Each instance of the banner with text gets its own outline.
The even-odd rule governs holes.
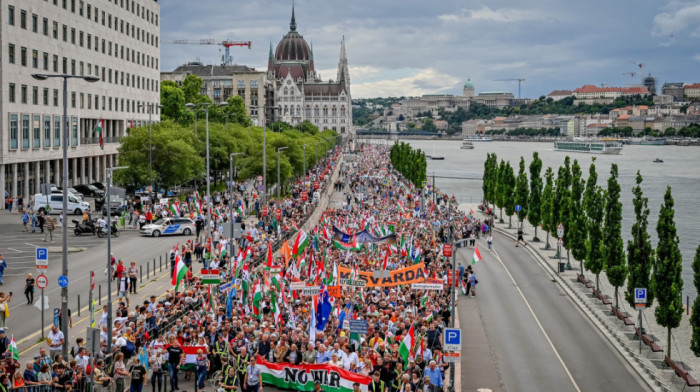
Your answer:
[[[341,368],[328,364],[298,365],[294,365],[290,363],[272,363],[265,360],[258,355],[256,362],[262,373],[263,383],[275,386],[279,388],[301,391],[314,391],[314,381],[319,381],[323,390],[329,392],[352,392],[354,383],[359,383],[361,391],[368,392],[368,385],[371,381],[370,377],[350,372]]]
[[[391,287],[416,283],[424,283],[426,278],[424,267],[424,263],[419,263],[406,268],[395,270],[390,272],[388,277],[379,278],[375,278],[372,271],[359,271],[359,276],[354,280],[361,280],[366,282],[365,287]],[[339,266],[338,268],[339,278],[341,282],[345,279],[350,279],[352,270],[349,268]]]

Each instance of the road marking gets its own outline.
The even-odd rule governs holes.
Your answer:
[[[581,390],[577,384],[571,373],[545,330],[542,325],[528,301],[512,275],[508,269],[503,262],[500,256],[496,251],[494,246],[493,253],[508,275],[515,286],[521,297],[525,303],[528,309],[544,336],[564,370],[574,387],[576,391],[580,392]]]
[[[6,248],[9,250],[11,250],[18,253],[22,253],[22,251],[11,248]]]

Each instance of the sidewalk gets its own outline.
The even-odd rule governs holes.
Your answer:
[[[553,249],[544,250],[547,237],[546,233],[540,227],[537,234],[542,242],[530,242],[534,235],[534,227],[526,220],[523,225],[527,246],[523,247],[530,252],[549,272],[553,280],[558,281],[580,309],[628,362],[633,369],[655,389],[664,390],[681,391],[686,384],[669,367],[664,365],[664,360],[667,333],[665,328],[661,327],[656,323],[654,315],[655,304],[647,308],[643,313],[644,328],[664,350],[664,352],[653,353],[646,345],[642,345],[641,354],[639,350],[639,341],[636,337],[634,326],[627,326],[611,312],[611,305],[605,305],[587,288],[576,279],[580,271],[580,262],[570,257],[571,269],[557,274],[559,259],[555,257],[557,244],[555,236],[550,235],[549,242]],[[692,334],[688,314],[684,313],[679,328],[672,330],[672,355],[675,362],[681,361],[690,369],[700,370],[700,360],[690,350],[690,341]],[[503,215],[504,223],[498,223],[498,218],[495,219],[495,232],[505,235],[494,239],[494,243],[505,241],[500,246],[509,246],[507,241],[512,241],[511,246],[516,245],[518,218],[513,216],[512,228],[508,228],[508,217]],[[620,311],[638,324],[638,312],[623,299],[626,286],[618,289]],[[604,271],[599,275],[600,293],[609,295],[614,302],[614,290]],[[468,211],[472,207],[478,216],[484,216],[477,209],[477,204],[464,204],[459,207]],[[595,283],[595,275],[584,269],[584,276]],[[561,255],[561,261],[567,263],[565,248]],[[500,210],[496,210],[496,217],[499,217]]]

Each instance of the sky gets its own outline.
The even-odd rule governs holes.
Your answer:
[[[336,78],[341,41],[345,36],[353,99],[395,96],[415,96],[431,93],[461,94],[464,82],[470,78],[477,91],[511,91],[517,96],[518,82],[509,79],[522,78],[522,98],[536,98],[557,89],[573,89],[586,84],[621,86],[641,83],[640,75],[653,74],[659,87],[665,82],[700,83],[700,1],[628,0],[589,0],[585,1],[559,0],[518,1],[514,0],[470,1],[444,0],[423,1],[407,0],[295,0],[297,31],[313,46],[316,69],[324,79]],[[289,30],[292,1],[266,0],[167,0],[161,2],[161,40],[203,39],[252,41],[252,48],[230,48],[234,63],[266,70],[270,43],[274,47]],[[170,71],[185,63],[198,60],[206,64],[220,64],[224,48],[219,46],[163,44],[161,48],[161,70]]]

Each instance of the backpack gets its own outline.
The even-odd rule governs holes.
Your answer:
[[[124,339],[126,340],[126,345],[124,346],[124,350],[128,353],[134,353],[136,350],[135,344],[128,339]]]
[[[107,369],[107,373],[109,377],[114,377],[114,373],[115,371],[114,367],[114,363],[113,361]]]

